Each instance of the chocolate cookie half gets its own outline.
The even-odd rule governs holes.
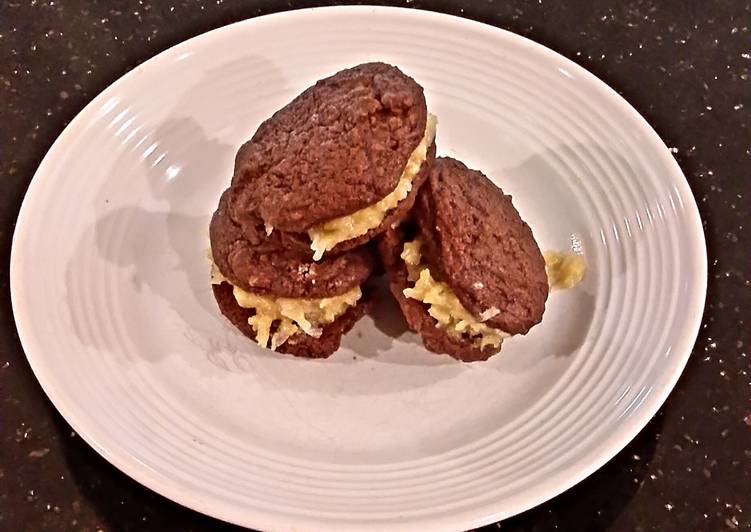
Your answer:
[[[318,262],[305,262],[284,247],[285,241],[278,236],[271,239],[247,240],[242,232],[229,216],[227,206],[229,194],[225,191],[211,220],[210,229],[213,291],[221,312],[245,334],[262,346],[281,352],[308,357],[326,357],[338,348],[341,337],[363,314],[367,305],[361,286],[373,270],[374,261],[368,249],[362,248]]]
[[[419,192],[413,213],[414,227],[411,233],[405,229],[389,230],[379,241],[379,250],[390,281],[391,290],[397,299],[411,328],[420,333],[427,348],[466,361],[483,360],[499,351],[504,338],[514,334],[524,334],[542,319],[548,292],[544,260],[529,226],[523,221],[507,196],[480,172],[468,169],[463,163],[449,158],[435,159],[428,180]]]
[[[296,236],[284,238],[297,244],[304,240],[316,259],[320,260],[326,252],[332,255],[361,245],[403,218],[411,207],[417,190],[427,176],[425,169],[434,155],[435,119],[428,114],[422,87],[395,67],[381,63],[367,63],[337,73],[316,83],[262,124],[251,139],[239,151],[236,159],[229,204],[230,216],[244,234],[255,234],[260,221],[266,233],[288,233]]]

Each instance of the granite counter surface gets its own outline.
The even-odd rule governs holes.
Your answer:
[[[588,479],[550,502],[492,527],[511,531],[584,530],[642,531],[751,530],[751,170],[751,0],[700,2],[633,0],[600,2],[408,0],[387,3],[445,12],[486,22],[534,39],[581,64],[615,88],[656,128],[681,166],[698,201],[707,237],[710,269],[708,301],[699,339],[683,376],[661,411],[621,453]],[[234,528],[186,509],[142,487],[111,466],[77,436],[49,403],[27,364],[15,330],[9,295],[8,261],[14,224],[24,192],[42,157],[66,125],[94,96],[131,68],[172,45],[218,26],[280,10],[324,4],[310,1],[143,0],[139,1],[0,0],[0,249],[3,259],[0,275],[0,530],[229,530]]]

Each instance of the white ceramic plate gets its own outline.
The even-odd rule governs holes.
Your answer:
[[[421,11],[363,7],[340,7],[283,13],[232,25],[180,44],[133,70],[97,97],[60,136],[35,175],[19,216],[11,262],[13,302],[19,333],[31,365],[50,399],[78,433],[114,465],[155,491],[199,511],[250,527],[282,529],[458,529],[489,523],[535,506],[585,478],[622,448],[658,410],[683,369],[697,333],[705,295],[706,253],[697,207],[681,171],[658,136],[628,104],[604,84],[572,62],[529,40],[479,23]],[[332,358],[322,361],[301,360],[258,349],[223,320],[211,298],[206,257],[208,219],[230,177],[234,152],[265,118],[317,79],[369,59],[397,64],[424,85],[430,109],[439,116],[438,149],[484,171],[510,194],[543,248],[568,248],[572,234],[581,239],[589,266],[585,282],[572,291],[552,293],[543,323],[528,335],[506,341],[502,354],[485,363],[464,364],[425,351],[388,302],[359,324]]]

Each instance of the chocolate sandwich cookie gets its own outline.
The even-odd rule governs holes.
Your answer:
[[[260,222],[265,234],[282,233],[292,249],[298,250],[304,241],[315,260],[357,247],[401,220],[411,208],[418,189],[427,176],[427,169],[434,155],[435,119],[428,114],[422,87],[395,67],[381,63],[367,63],[337,73],[316,83],[263,123],[237,154],[229,204],[229,215],[249,241],[256,233]]]
[[[300,260],[295,252],[285,247],[285,236],[277,235],[272,238],[250,238],[229,218],[228,209],[229,192],[224,192],[210,225],[211,254],[213,261],[212,282],[214,294],[222,313],[245,334],[261,345],[280,352],[315,358],[328,356],[338,348],[341,337],[363,314],[367,305],[367,298],[360,287],[373,271],[374,261],[368,248],[361,248],[318,262]]]
[[[468,169],[463,163],[449,158],[438,158],[432,165],[430,176],[420,191],[413,211],[414,228],[391,229],[380,240],[379,249],[391,287],[411,328],[420,333],[427,348],[465,361],[484,360],[499,351],[504,338],[516,334],[524,334],[542,319],[548,292],[548,285],[544,261],[530,228],[522,219],[507,196],[480,172]]]

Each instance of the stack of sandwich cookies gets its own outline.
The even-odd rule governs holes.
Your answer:
[[[378,266],[368,244],[378,236],[378,251],[394,294],[410,327],[421,334],[427,349],[467,361],[484,360],[500,350],[504,337],[524,333],[541,321],[549,291],[544,260],[531,232],[503,192],[481,174],[452,159],[435,159],[436,119],[428,114],[422,87],[395,67],[378,62],[347,69],[316,83],[262,124],[237,154],[231,186],[223,193],[210,225],[214,293],[222,313],[245,334],[265,348],[306,357],[325,357],[336,351],[343,336],[367,310],[369,297],[362,287]]]
[[[232,221],[227,208],[229,191],[225,191],[210,224],[213,265],[212,281],[214,293],[222,313],[245,334],[265,347],[281,352],[310,357],[325,357],[337,350],[341,338],[365,312],[368,298],[362,294],[361,286],[373,272],[373,257],[368,249],[361,248],[318,262],[302,258],[294,248],[285,248],[286,241],[278,235],[265,236],[262,223],[258,228],[256,238],[246,239],[237,224]]]
[[[326,357],[338,348],[341,338],[365,312],[368,298],[360,287],[373,271],[374,261],[366,243],[398,223],[410,212],[421,184],[427,179],[434,154],[435,120],[428,115],[422,88],[395,67],[374,62],[346,70],[318,82],[262,124],[251,140],[242,146],[237,155],[231,186],[222,196],[210,226],[211,252],[214,263],[213,288],[220,309],[240,330],[261,345],[282,352],[309,357]]]
[[[420,184],[428,177],[424,165],[434,155],[435,119],[428,115],[422,87],[395,67],[380,63],[369,63],[345,70],[318,82],[262,124],[252,139],[241,148],[237,158],[229,209],[232,217],[244,230],[261,219],[268,234],[277,231],[308,238],[315,260],[362,245],[405,216],[411,207]]]
[[[420,191],[413,212],[413,225],[389,230],[379,242],[379,251],[388,274],[391,291],[398,301],[410,328],[420,333],[427,348],[465,361],[484,360],[499,351],[504,338],[516,334],[524,334],[542,319],[548,292],[548,285],[544,260],[530,229],[523,221],[507,196],[482,174],[453,159],[439,158],[432,163],[430,176]]]

